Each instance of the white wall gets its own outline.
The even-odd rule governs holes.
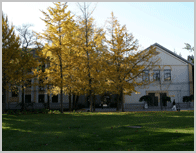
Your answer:
[[[160,53],[156,56],[159,57],[161,59],[160,64],[161,67],[160,72],[161,84],[165,84],[163,85],[161,85],[162,91],[165,90],[167,90],[169,94],[169,96],[173,96],[175,97],[171,97],[171,100],[175,99],[176,102],[182,102],[182,97],[185,96],[189,96],[189,87],[188,80],[189,82],[188,64],[176,57],[165,51],[160,48],[157,47],[157,51]],[[131,96],[125,95],[124,100],[125,98],[125,103],[139,103],[139,98],[144,95],[146,95],[146,91],[160,91],[160,82],[157,81],[157,82],[151,84],[147,86],[145,87],[147,88],[141,87],[136,87],[136,89],[140,94],[131,93],[133,94]],[[164,81],[164,69],[171,69],[171,81]],[[152,81],[153,80],[153,76],[149,79]],[[149,73],[153,73],[153,71],[152,71]]]

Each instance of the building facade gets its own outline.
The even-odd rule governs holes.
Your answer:
[[[152,71],[150,71],[146,70],[141,79],[146,79],[154,82],[144,87],[136,87],[137,93],[133,93],[131,96],[125,95],[124,98],[125,99],[124,103],[127,104],[135,104],[140,103],[139,101],[140,97],[146,95],[150,95],[152,98],[154,102],[154,106],[160,106],[161,104],[161,96],[167,95],[165,96],[171,97],[171,101],[175,100],[176,103],[180,103],[184,102],[182,100],[183,96],[189,96],[193,94],[193,69],[192,69],[194,65],[190,62],[179,56],[166,48],[162,46],[157,43],[156,43],[152,45],[156,47],[156,51],[160,54],[155,55],[157,56],[161,59],[159,65],[161,67],[158,67]],[[154,75],[150,77],[150,73],[154,73]]]
[[[125,109],[132,105],[137,104],[142,106],[144,104],[141,102],[139,102],[140,97],[146,95],[150,95],[153,100],[153,105],[159,107],[161,106],[161,96],[167,96],[171,97],[171,101],[175,100],[176,103],[182,103],[183,96],[189,96],[193,94],[194,85],[193,82],[193,68],[194,64],[187,60],[179,56],[166,48],[162,46],[157,43],[152,45],[155,46],[158,53],[156,56],[161,59],[158,67],[152,71],[146,70],[139,79],[145,80],[146,79],[155,82],[146,86],[136,87],[137,93],[132,93],[132,96],[124,95],[124,99]],[[25,103],[35,102],[38,106],[43,107],[42,103],[48,103],[48,97],[50,102],[51,106],[60,107],[60,95],[53,95],[51,94],[48,96],[46,91],[47,87],[32,86],[25,89],[24,100],[25,98]],[[22,95],[20,90],[18,95],[12,92],[7,92],[7,100],[9,104],[16,104],[22,101]],[[78,103],[84,104],[84,107],[88,107],[87,101],[87,97],[83,95],[79,97]],[[63,99],[64,107],[68,108],[69,100],[67,95],[63,95]],[[97,103],[101,103],[101,97],[97,95],[96,99]],[[110,102],[115,102],[115,96],[110,96]],[[36,79],[33,79],[28,83],[32,84],[36,81]],[[153,72],[154,76],[150,76]],[[45,67],[49,66],[46,63]]]

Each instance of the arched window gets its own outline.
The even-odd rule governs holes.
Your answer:
[[[164,72],[164,81],[171,81],[171,69],[165,69]]]

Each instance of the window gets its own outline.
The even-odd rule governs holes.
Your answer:
[[[41,78],[39,81],[39,90],[42,91],[44,90],[44,86],[43,85],[44,82]]]
[[[153,78],[155,81],[160,81],[160,70],[154,70],[153,73],[154,73]]]
[[[31,95],[25,95],[25,103],[31,103]]]
[[[58,95],[53,95],[52,100],[53,103],[58,103]]]
[[[12,91],[12,97],[18,97],[18,88],[13,88]]]
[[[165,71],[164,69],[164,81],[170,81],[171,79],[171,70],[170,69],[166,69]]]
[[[25,85],[27,87],[31,88],[31,79],[27,79]]]
[[[149,79],[149,70],[144,70],[142,77],[143,81],[146,81],[144,80],[148,81]]]
[[[44,97],[45,95],[44,94],[40,94],[39,97],[39,103],[44,103]]]

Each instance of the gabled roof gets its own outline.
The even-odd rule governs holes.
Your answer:
[[[192,63],[180,56],[166,48],[157,43],[154,44],[147,48],[145,49],[148,49],[152,46],[156,46],[171,54],[176,57],[185,62],[192,65],[193,66],[195,65]]]

